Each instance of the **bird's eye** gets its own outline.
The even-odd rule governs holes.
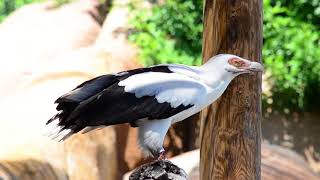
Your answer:
[[[244,65],[245,63],[241,60],[237,58],[232,58],[228,60],[228,63],[236,67],[240,67]]]

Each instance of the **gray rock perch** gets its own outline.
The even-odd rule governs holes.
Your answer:
[[[175,165],[169,161],[167,160],[158,160],[151,163],[143,165],[135,169],[133,173],[130,175],[129,180],[188,180],[187,174],[184,171],[184,170]]]

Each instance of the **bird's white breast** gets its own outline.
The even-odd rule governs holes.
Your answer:
[[[211,88],[208,86],[206,86],[207,92],[206,90],[205,98],[201,98],[204,100],[198,102],[194,104],[194,106],[175,115],[171,117],[172,121],[172,124],[183,120],[199,112],[203,109],[211,104],[219,98],[223,93],[227,87],[229,83],[230,82],[225,81],[221,81],[215,88]]]

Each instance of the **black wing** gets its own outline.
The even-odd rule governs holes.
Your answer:
[[[88,126],[112,125],[116,124],[127,123],[133,124],[136,120],[144,118],[153,119],[162,119],[170,117],[182,111],[191,107],[193,105],[184,106],[183,104],[173,109],[168,102],[159,103],[154,96],[145,96],[138,99],[134,94],[125,92],[124,87],[118,86],[118,82],[134,74],[149,72],[156,72],[173,73],[165,66],[155,66],[150,68],[142,68],[116,74],[103,75],[83,83],[69,93],[62,96],[55,101],[58,103],[57,110],[61,111],[48,121],[47,124],[55,120],[59,120],[58,125],[62,127],[61,131],[65,129],[71,129],[73,133],[78,132]]]

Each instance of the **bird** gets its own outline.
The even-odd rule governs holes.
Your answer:
[[[217,100],[223,93],[232,80],[239,75],[263,71],[263,65],[257,62],[251,61],[232,54],[219,54],[212,57],[204,64],[200,66],[191,66],[179,64],[163,64],[103,75],[94,78],[84,82],[69,92],[61,96],[55,101],[57,113],[52,118],[47,121],[46,126],[49,128],[47,136],[58,141],[63,141],[74,134],[80,132],[85,133],[97,129],[112,125],[127,123],[134,127],[138,128],[138,143],[141,150],[145,156],[151,156],[160,160],[166,159],[166,153],[163,147],[163,142],[166,134],[170,126],[175,123],[183,120],[197,113]]]

